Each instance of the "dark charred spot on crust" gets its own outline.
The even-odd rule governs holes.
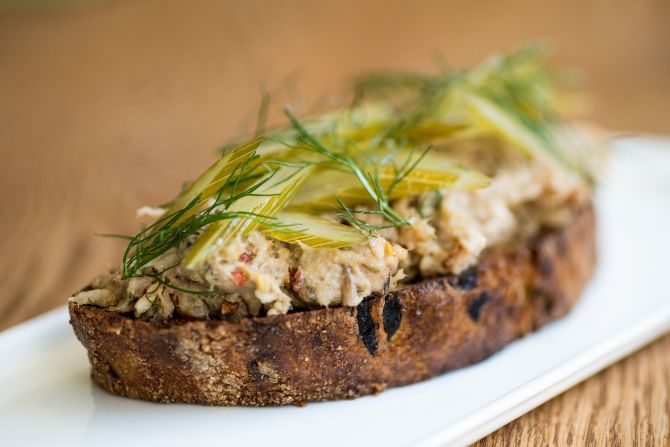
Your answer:
[[[312,344],[315,346],[320,347],[324,345],[324,338],[328,338],[324,330],[322,332],[315,334],[313,338],[312,339]]]
[[[108,369],[108,373],[109,377],[115,381],[119,381],[120,380],[120,376],[116,370],[110,365]]]
[[[402,318],[402,306],[399,295],[396,293],[391,293],[385,299],[382,313],[384,330],[387,335],[387,339],[389,342],[400,326]]]
[[[372,300],[364,300],[357,306],[357,319],[359,331],[359,337],[372,357],[376,354],[378,347],[378,341],[376,333],[375,321],[372,317],[371,311],[372,305]]]
[[[250,363],[249,368],[249,374],[254,381],[258,382],[262,380],[263,376],[260,371],[259,368],[258,362],[259,361],[255,360]]]
[[[489,301],[490,297],[489,292],[482,292],[477,298],[473,300],[469,303],[467,311],[469,315],[473,321],[478,322],[480,317],[481,310],[484,304]]]
[[[449,280],[449,284],[453,287],[459,288],[463,290],[469,290],[473,289],[477,287],[478,277],[477,267],[472,267],[462,272],[459,276],[450,276],[448,280]]]
[[[276,382],[278,375],[269,357],[260,354],[260,356],[253,360],[248,367],[249,376],[256,382],[264,381],[269,384],[269,383]]]
[[[278,324],[275,322],[266,320],[264,321],[259,318],[252,319],[253,325],[253,330],[262,337],[269,336],[278,336],[282,334],[286,331],[286,327],[282,324]]]

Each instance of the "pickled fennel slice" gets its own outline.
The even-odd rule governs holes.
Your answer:
[[[545,153],[552,157],[564,166],[585,178],[588,182],[592,181],[591,175],[586,168],[572,158],[567,154],[565,149],[561,150],[557,147],[552,132],[552,126],[545,124],[541,127],[535,125],[528,119],[528,114],[510,107],[502,107],[493,100],[477,94],[466,94],[466,103],[475,125],[490,131],[531,159],[538,153]],[[567,127],[557,123],[558,128]]]
[[[316,215],[295,211],[282,211],[276,215],[277,221],[286,226],[278,229],[269,227],[262,230],[266,235],[291,244],[301,243],[314,248],[340,248],[362,243],[369,239],[367,235],[357,229]]]
[[[282,166],[269,173],[259,181],[263,183],[252,194],[241,198],[233,203],[226,211],[232,213],[236,213],[237,217],[216,222],[209,225],[203,232],[181,262],[186,268],[194,268],[201,265],[219,248],[226,245],[236,238],[247,234],[261,226],[278,229],[284,226],[274,217],[289,201],[308,177],[313,168],[312,166],[306,166],[292,167]]]
[[[395,199],[419,194],[430,191],[446,189],[469,190],[482,188],[490,185],[490,178],[478,172],[472,171],[461,165],[445,161],[441,157],[427,155],[416,168],[407,173],[398,182],[398,172],[394,167],[386,166],[376,169],[374,175],[378,176],[379,184],[384,191],[389,191],[389,199]],[[373,200],[355,176],[343,171],[325,168],[321,170],[307,180],[289,204],[290,208],[303,210],[318,209],[331,209],[338,205],[337,197],[343,202],[350,205],[369,203]],[[429,165],[433,168],[428,170],[425,165]]]
[[[476,124],[488,130],[509,143],[528,157],[532,157],[537,151],[544,149],[545,144],[540,138],[528,129],[512,115],[490,100],[481,96],[469,93],[466,97],[466,104],[473,120]]]
[[[166,214],[171,214],[185,207],[198,197],[201,202],[216,194],[219,190],[236,170],[247,160],[251,157],[262,141],[262,137],[257,137],[230,150],[220,158],[202,174],[172,202]],[[194,207],[178,219],[182,221],[196,213],[200,207]]]

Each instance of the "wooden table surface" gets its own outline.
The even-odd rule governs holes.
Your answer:
[[[144,204],[158,204],[176,193],[182,180],[192,178],[212,160],[214,147],[231,137],[258,101],[258,84],[264,81],[270,89],[279,89],[278,97],[304,109],[332,97],[354,73],[381,67],[431,68],[431,51],[440,50],[457,65],[474,62],[493,50],[505,48],[533,37],[548,36],[557,44],[557,61],[584,67],[593,96],[595,121],[612,128],[648,132],[670,132],[670,2],[640,1],[613,8],[610,2],[466,2],[368,1],[363,6],[352,0],[333,2],[212,2],[145,1],[1,1],[0,6],[0,227],[0,271],[4,271],[0,310],[0,330],[59,305],[99,271],[117,262],[122,248],[118,241],[96,238],[94,232],[132,232],[136,227],[133,210]],[[477,445],[670,445],[670,335],[661,339],[483,439]]]

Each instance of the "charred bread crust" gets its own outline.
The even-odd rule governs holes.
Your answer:
[[[593,270],[596,258],[594,211],[588,207],[579,212],[573,222],[563,228],[546,232],[531,241],[483,258],[478,265],[459,276],[429,279],[382,296],[371,297],[356,307],[337,307],[236,321],[170,321],[160,324],[139,320],[92,306],[69,305],[71,323],[78,338],[88,351],[94,382],[113,394],[154,401],[195,403],[209,405],[280,405],[349,398],[378,393],[387,388],[414,383],[483,360],[509,343],[566,314],[578,299]]]

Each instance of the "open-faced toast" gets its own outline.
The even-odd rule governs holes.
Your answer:
[[[71,319],[76,335],[90,353],[93,380],[112,393],[161,402],[187,402],[214,405],[278,405],[356,397],[415,382],[482,360],[512,341],[569,312],[595,268],[595,232],[592,196],[598,153],[594,139],[562,117],[556,77],[535,47],[507,55],[494,57],[476,67],[436,74],[388,73],[364,78],[358,83],[350,106],[302,119],[286,107],[288,123],[222,149],[214,163],[170,201],[157,208],[143,207],[138,214],[151,218],[136,235],[121,236],[129,241],[120,266],[98,276],[69,300]]]
[[[93,306],[70,303],[71,322],[77,336],[89,352],[93,380],[109,392],[130,397],[163,402],[185,402],[212,405],[278,405],[347,398],[377,393],[387,388],[413,383],[484,359],[514,340],[567,313],[575,303],[592,273],[595,261],[595,231],[593,209],[585,208],[565,227],[545,232],[528,242],[511,246],[495,254],[482,258],[477,265],[458,276],[448,276],[420,281],[384,295],[370,297],[355,307],[339,307],[301,311],[280,315],[243,319],[237,322],[172,320],[162,323],[144,321]]]

